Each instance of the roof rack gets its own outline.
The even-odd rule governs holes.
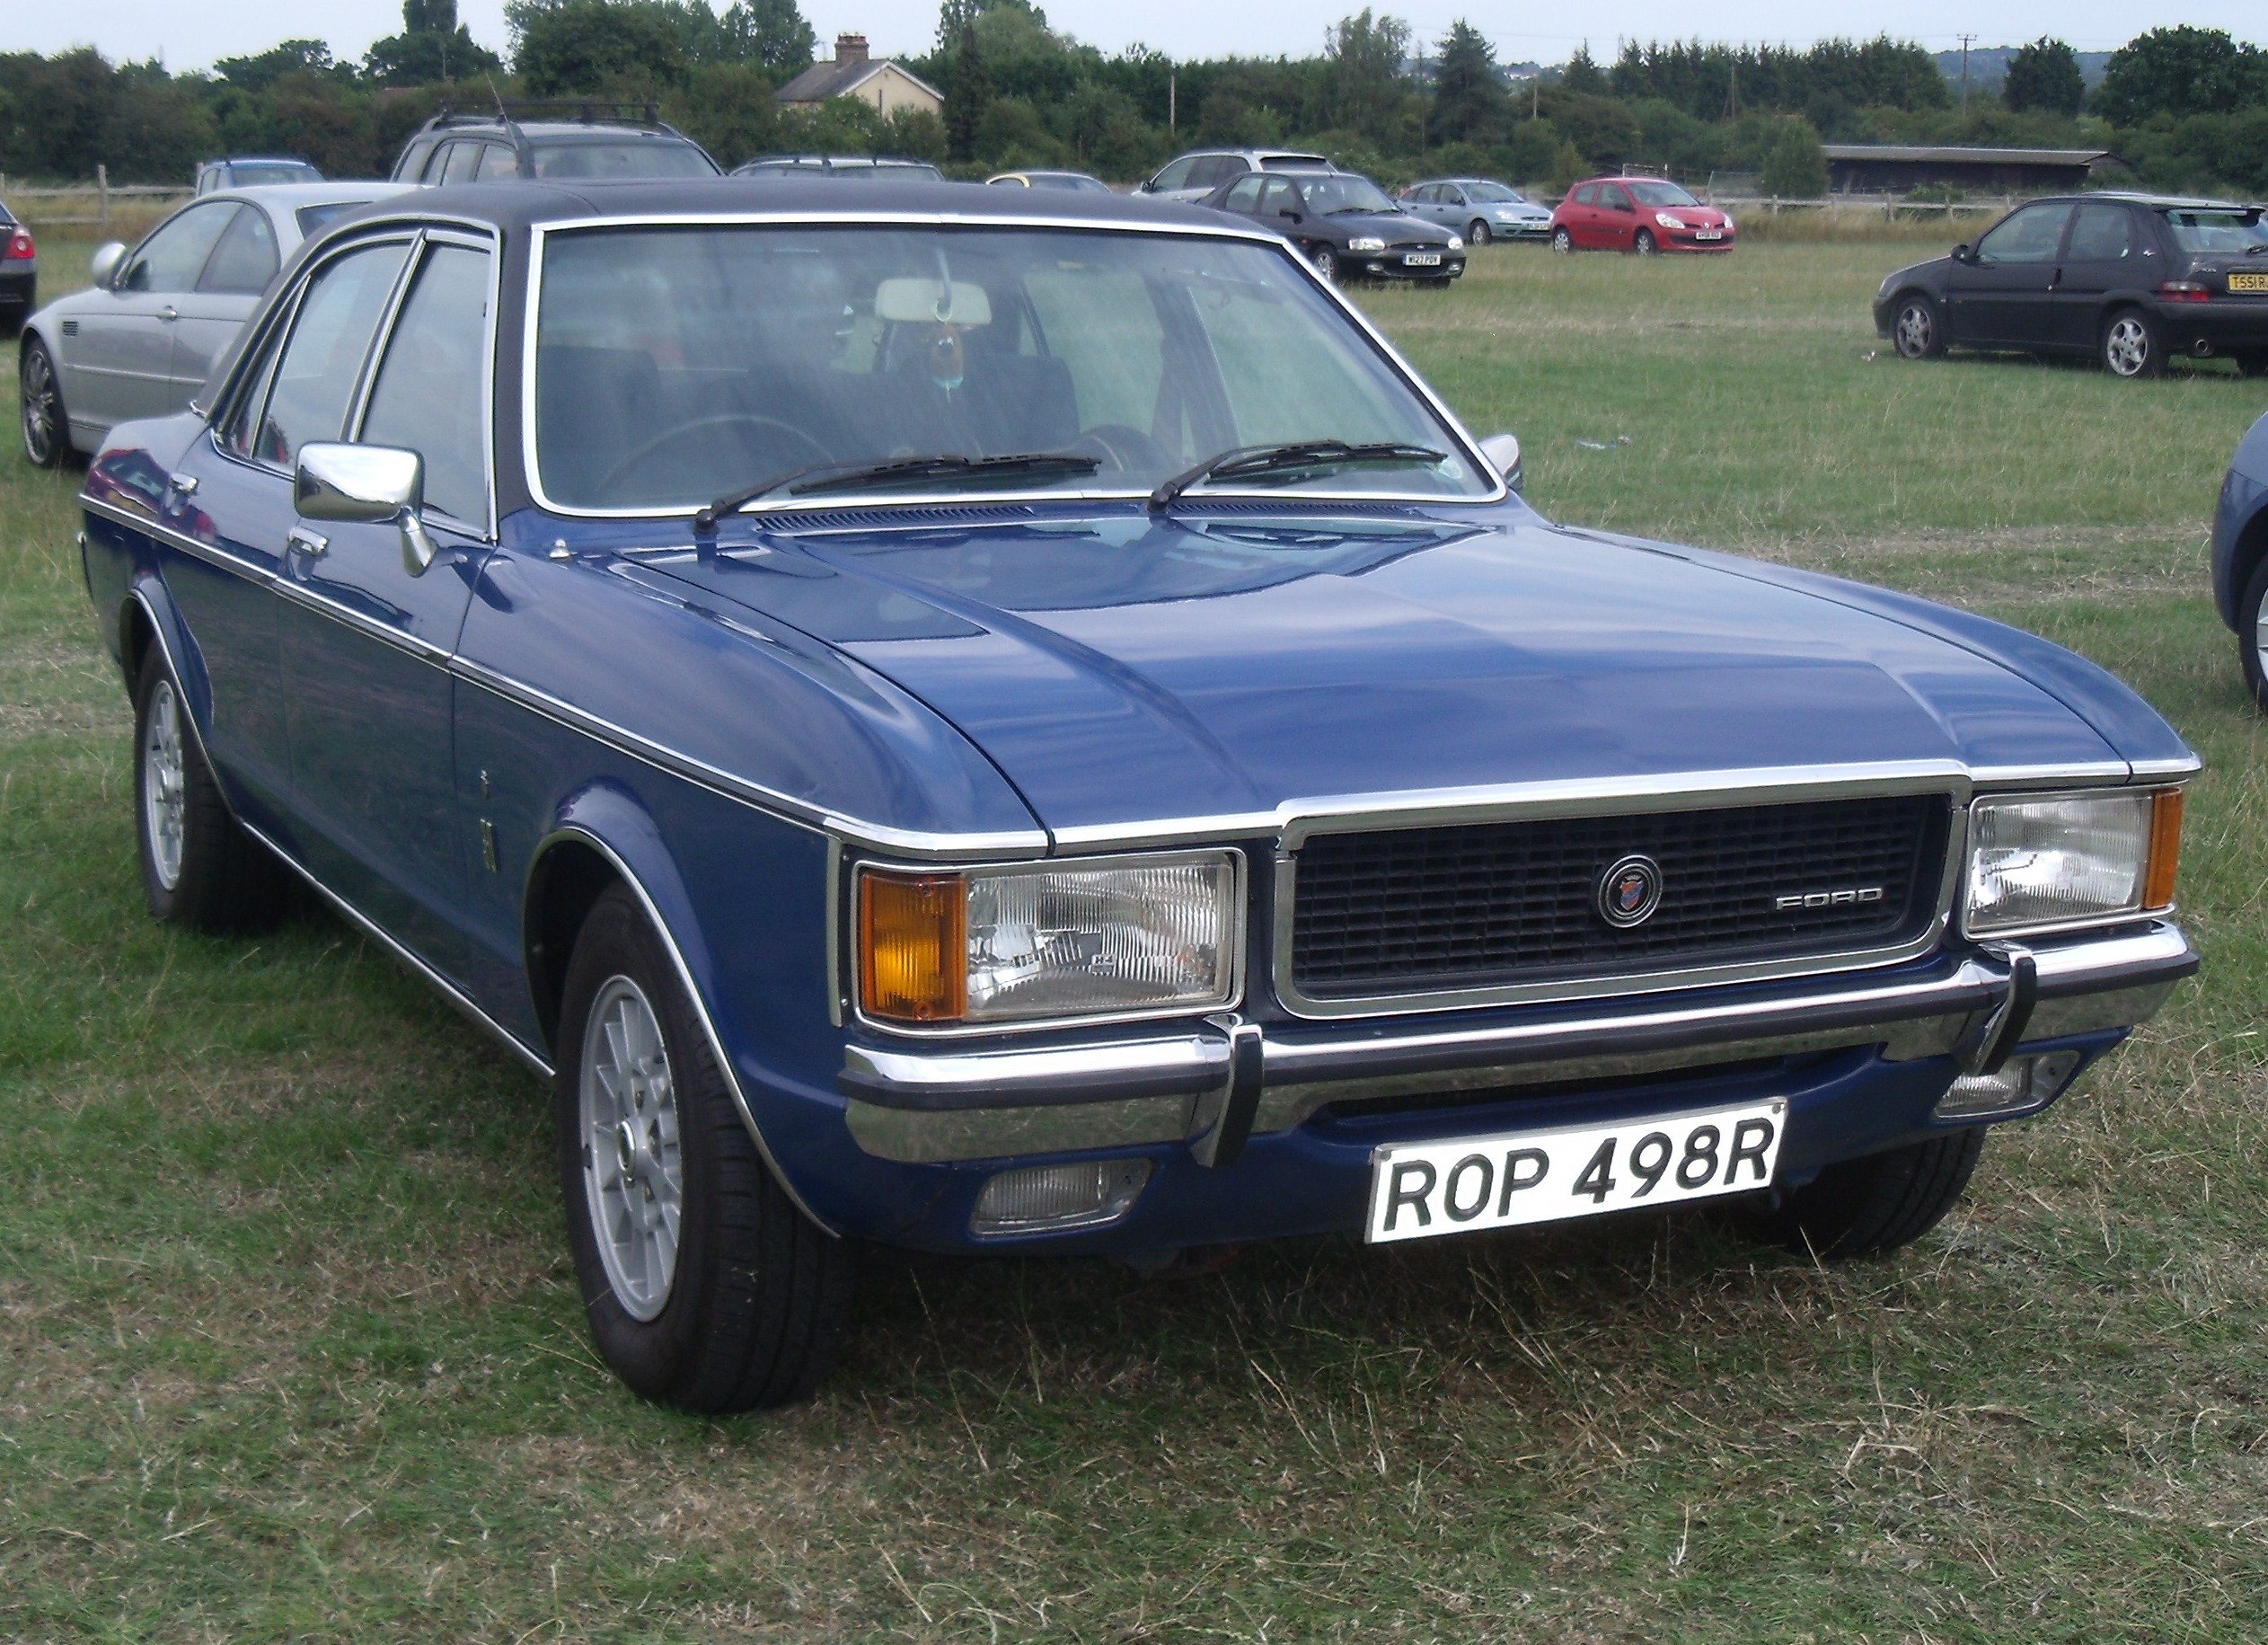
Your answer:
[[[552,119],[595,125],[606,124],[640,125],[664,130],[673,130],[658,119],[658,104],[653,101],[615,102],[586,99],[499,101],[495,105],[461,108],[444,102],[428,122],[429,128],[501,122],[509,125],[523,119]]]

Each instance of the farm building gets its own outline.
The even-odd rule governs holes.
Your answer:
[[[1830,171],[1830,188],[1836,192],[1905,192],[1919,187],[1944,186],[1991,193],[2034,193],[2080,189],[2102,166],[2123,166],[2114,155],[2100,150],[1828,143],[1823,146]]]

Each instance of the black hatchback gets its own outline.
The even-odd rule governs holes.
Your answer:
[[[568,102],[504,104],[492,111],[443,109],[410,137],[393,168],[392,181],[433,185],[520,178],[566,181],[714,177],[720,170],[700,145],[657,118],[655,106]]]
[[[1873,302],[1876,329],[1908,359],[1940,357],[1948,347],[2096,356],[2116,376],[2157,376],[2173,357],[2229,358],[2248,376],[2268,373],[2268,227],[2260,208],[2206,199],[2107,192],[2038,199],[2016,208],[1970,244],[1889,275]]]
[[[1291,240],[1326,279],[1410,280],[1443,288],[1466,270],[1466,249],[1461,236],[1407,212],[1366,177],[1343,172],[1316,174],[1251,172],[1221,186],[1199,202],[1210,208],[1256,219]]]

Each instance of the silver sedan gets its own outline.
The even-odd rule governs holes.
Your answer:
[[[1404,209],[1461,234],[1472,246],[1485,245],[1492,240],[1544,240],[1549,236],[1551,212],[1504,183],[1478,178],[1426,180],[1404,190],[1399,199]]]
[[[223,190],[199,197],[170,216],[130,251],[121,243],[105,243],[93,256],[93,286],[50,303],[25,322],[20,353],[22,437],[26,455],[36,465],[54,465],[73,449],[92,453],[118,422],[173,412],[186,407],[301,241],[345,210],[405,190],[403,185],[371,181],[278,185]]]

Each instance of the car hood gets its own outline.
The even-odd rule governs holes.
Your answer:
[[[1690,226],[1705,228],[1724,226],[1729,221],[1725,213],[1713,207],[1695,206],[1684,207],[1641,208],[1642,214],[1663,212]]]
[[[982,524],[858,527],[772,536],[750,548],[675,559],[670,572],[826,641],[887,677],[958,729],[997,765],[1049,830],[1102,829],[1144,820],[1264,814],[1319,798],[1558,780],[1891,761],[1959,762],[1973,768],[2101,764],[2122,756],[2087,718],[2185,753],[2168,729],[2111,677],[2044,641],[1902,597],[1737,560],[1553,527],[1513,502],[1485,524],[1426,517],[1319,518],[1270,512],[1190,517],[995,518]]]

